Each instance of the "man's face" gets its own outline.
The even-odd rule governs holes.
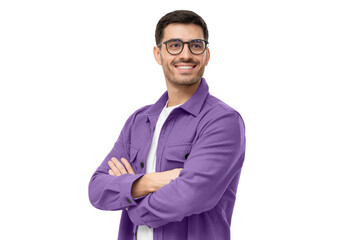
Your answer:
[[[183,51],[177,55],[172,55],[167,52],[165,44],[162,44],[161,47],[154,47],[154,55],[157,62],[162,66],[166,80],[174,85],[181,86],[185,86],[194,84],[202,78],[205,68],[208,63],[210,56],[209,49],[206,49],[204,53],[200,55],[196,55],[191,53],[188,47],[188,44],[184,44]],[[200,26],[193,24],[188,24],[174,23],[168,25],[164,30],[164,35],[162,42],[172,39],[179,39],[185,42],[195,39],[204,39],[202,29]]]

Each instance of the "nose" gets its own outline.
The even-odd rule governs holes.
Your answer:
[[[184,43],[184,46],[182,52],[178,55],[180,55],[179,57],[183,59],[188,59],[192,57],[192,53],[190,51],[189,47],[189,43]]]

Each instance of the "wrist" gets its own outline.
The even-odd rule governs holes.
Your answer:
[[[157,190],[154,184],[154,182],[152,176],[154,176],[155,173],[147,173],[149,174],[145,174],[142,178],[143,178],[143,183],[145,188],[147,192],[147,194],[154,192]]]
[[[148,178],[147,174],[144,175],[135,181],[134,182],[132,186],[131,193],[131,194],[133,198],[137,198],[148,195],[151,191],[150,182],[151,182],[149,177]]]

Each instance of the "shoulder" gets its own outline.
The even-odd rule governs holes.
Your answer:
[[[138,109],[131,114],[134,116],[134,117],[145,114],[146,112],[153,104],[148,104],[150,105],[146,105]]]
[[[139,108],[132,113],[128,118],[126,121],[125,126],[127,126],[131,125],[138,119],[144,117],[147,110],[148,109],[154,104],[148,104],[150,105],[146,105],[140,108]]]
[[[224,146],[230,146],[231,143],[241,149],[245,142],[245,125],[242,117],[238,111],[221,100],[211,95],[210,94],[207,98],[200,114],[198,117],[200,117],[198,127],[198,138],[207,139],[211,139],[217,142],[223,141]]]
[[[210,94],[209,94],[205,102],[201,112],[200,114],[202,119],[206,122],[210,122],[225,123],[229,121],[233,122],[238,123],[243,126],[244,126],[244,122],[242,117],[238,110],[230,106],[223,101],[216,97]]]

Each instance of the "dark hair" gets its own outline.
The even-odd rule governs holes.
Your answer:
[[[155,33],[155,37],[156,45],[160,44],[164,34],[164,31],[165,27],[172,23],[176,23],[193,24],[200,26],[202,28],[205,40],[208,40],[208,35],[209,37],[207,26],[205,22],[199,15],[194,12],[186,10],[177,10],[172,12],[168,13],[161,18],[157,24]]]

